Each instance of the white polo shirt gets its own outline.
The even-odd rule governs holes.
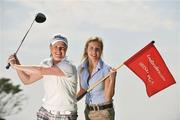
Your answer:
[[[65,76],[59,77],[61,76],[48,75],[44,75],[42,79],[43,79],[44,85],[45,95],[43,99],[43,104],[42,106],[49,111],[51,110],[54,111],[67,111],[76,112],[77,110],[77,102],[76,98],[77,84],[77,71],[75,66],[65,59],[56,65],[65,73]],[[49,59],[45,59],[42,63],[43,66],[52,66],[52,60],[50,57]]]

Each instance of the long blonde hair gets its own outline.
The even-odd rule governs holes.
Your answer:
[[[102,57],[103,49],[103,43],[101,38],[96,36],[93,36],[89,38],[85,44],[84,53],[83,51],[82,61],[86,61],[88,58],[87,50],[89,43],[94,42],[98,42],[100,45],[101,51],[101,55]]]

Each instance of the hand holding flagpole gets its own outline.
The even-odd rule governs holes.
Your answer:
[[[79,101],[82,97],[83,99],[84,95],[92,90],[98,85],[111,75],[112,72],[109,72],[108,74],[101,79],[96,82],[91,86],[83,93],[79,96],[77,97],[77,101]],[[116,71],[124,65],[125,64],[122,64],[120,65],[113,70]]]

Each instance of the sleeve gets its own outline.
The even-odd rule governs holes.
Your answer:
[[[105,64],[104,75],[107,75],[110,71],[111,70],[111,66],[107,65],[106,66]]]
[[[78,72],[79,82],[80,86],[84,89],[88,89],[88,85],[86,79],[84,78],[88,77],[84,74],[83,69],[81,64],[78,68]]]
[[[67,77],[71,77],[77,74],[77,71],[75,66],[67,62],[61,62],[57,64],[57,67],[64,72],[65,76]]]
[[[42,61],[41,61],[40,65],[43,66],[52,66],[51,58],[47,58],[45,59]]]
[[[78,75],[82,74],[81,73],[81,68],[82,70],[81,66],[78,66],[77,71]]]

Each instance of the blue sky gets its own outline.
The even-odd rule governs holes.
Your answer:
[[[47,17],[47,21],[41,24],[35,23],[18,53],[19,58],[23,64],[38,64],[45,58],[49,56],[49,41],[54,34],[61,33],[68,38],[70,47],[67,54],[69,58],[74,64],[79,66],[85,42],[90,36],[95,35],[102,37],[105,46],[104,50],[103,59],[112,66],[115,67],[122,63],[152,40],[155,40],[155,45],[161,54],[171,72],[178,83],[149,98],[146,93],[144,83],[132,72],[128,68],[124,66],[118,71],[116,86],[116,92],[114,99],[116,114],[116,119],[121,120],[180,120],[180,87],[179,83],[180,76],[178,73],[180,69],[180,40],[180,1],[176,0],[112,0],[114,1],[106,0],[65,0],[34,0],[30,1],[26,0],[0,0],[0,48],[1,52],[0,57],[0,77],[7,77],[12,79],[15,84],[21,84],[24,93],[28,99],[25,104],[23,111],[16,115],[8,116],[6,120],[23,120],[26,116],[26,120],[36,119],[36,112],[41,105],[41,99],[43,96],[43,92],[42,81],[39,81],[34,84],[27,86],[25,86],[21,83],[14,70],[5,70],[7,57],[14,52],[22,39],[37,13],[40,12],[44,13]],[[83,112],[84,106],[84,101],[82,100],[78,103],[79,111],[79,120],[83,120],[84,118]]]

